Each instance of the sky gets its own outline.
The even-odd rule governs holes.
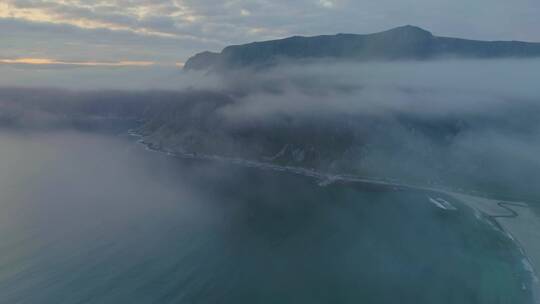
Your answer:
[[[343,33],[371,33],[407,24],[417,25],[431,31],[436,35],[488,40],[511,40],[540,41],[540,2],[536,0],[451,0],[298,0],[294,1],[274,0],[88,0],[0,0],[0,73],[14,73],[13,79],[0,80],[0,85],[24,84],[29,69],[39,69],[39,73],[52,68],[64,71],[75,68],[81,70],[106,71],[135,69],[142,71],[165,69],[169,72],[180,67],[192,54],[206,50],[218,51],[227,45],[279,38],[295,35],[311,35]]]

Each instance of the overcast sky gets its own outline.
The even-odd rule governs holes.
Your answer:
[[[408,24],[420,26],[438,35],[488,40],[515,40],[540,41],[540,0],[530,0],[330,0],[135,0],[0,0],[0,66],[14,66],[23,65],[55,67],[75,66],[90,68],[99,67],[117,69],[134,66],[144,70],[150,66],[180,67],[190,55],[203,50],[220,50],[226,45],[298,35],[332,34],[341,32],[358,33],[370,33]]]

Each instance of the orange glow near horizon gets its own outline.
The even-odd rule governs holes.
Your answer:
[[[132,66],[139,67],[145,67],[155,65],[155,62],[149,61],[124,61],[110,62],[88,61],[66,61],[44,58],[17,58],[15,59],[0,59],[0,64],[11,64],[34,65],[61,65],[84,66],[93,66],[100,67],[98,66],[109,67],[128,67]]]

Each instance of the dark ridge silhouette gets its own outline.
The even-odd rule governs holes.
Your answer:
[[[229,46],[223,49],[221,53],[206,52],[200,53],[190,58],[185,65],[186,70],[218,70],[228,68],[261,67],[275,65],[281,60],[322,59],[339,59],[361,61],[424,60],[451,57],[476,59],[540,57],[540,43],[536,43],[513,41],[481,41],[434,36],[431,32],[418,27],[407,25],[379,33],[363,35],[353,34],[343,34],[308,37],[296,36],[284,39]]]

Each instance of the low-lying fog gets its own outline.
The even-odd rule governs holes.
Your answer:
[[[25,87],[2,72],[0,95],[0,251],[0,302],[125,302],[196,303],[262,303],[369,302],[392,303],[493,303],[507,299],[524,304],[530,300],[529,275],[523,268],[520,253],[508,238],[477,218],[467,207],[448,198],[458,211],[442,210],[428,201],[432,194],[421,192],[397,192],[372,187],[332,185],[320,188],[313,179],[204,161],[186,161],[147,151],[126,133],[132,127],[163,148],[241,157],[278,156],[283,146],[304,157],[273,160],[277,163],[334,172],[389,178],[407,183],[474,190],[531,201],[540,198],[537,186],[540,176],[540,91],[535,84],[540,77],[540,60],[456,61],[431,62],[355,63],[311,63],[223,73],[169,72],[160,75],[154,83],[144,69],[104,71],[67,69],[41,71],[30,77]],[[13,79],[28,79],[19,70]]]
[[[510,193],[515,197],[525,192],[527,198],[540,198],[535,186],[540,177],[540,91],[537,84],[540,74],[540,60],[517,60],[460,60],[363,63],[326,62],[293,64],[287,63],[271,68],[216,73],[176,71],[158,72],[155,68],[116,69],[109,73],[83,68],[50,69],[34,75],[28,85],[55,87],[59,89],[4,88],[0,90],[0,125],[39,128],[54,124],[55,128],[62,127],[87,116],[126,117],[153,123],[149,133],[165,129],[172,136],[212,141],[239,153],[250,145],[265,147],[256,137],[272,138],[276,146],[263,153],[267,156],[275,155],[285,144],[305,148],[297,137],[313,126],[322,129],[307,136],[310,141],[315,136],[322,137],[309,145],[328,150],[329,145],[324,139],[342,134],[349,146],[333,154],[333,158],[346,159],[346,164],[326,164],[323,170],[347,167],[362,175],[388,177],[426,183],[450,184],[464,188],[469,184],[481,185],[482,190],[495,189]],[[288,131],[285,139],[269,132],[276,126]],[[12,85],[11,74],[2,74],[1,84]],[[204,152],[214,154],[223,153],[209,143]],[[237,135],[255,133],[243,141]],[[27,76],[32,69],[17,71]],[[183,141],[175,140],[174,145],[182,146]],[[87,82],[89,74],[94,81]],[[67,116],[70,123],[63,124]]]

